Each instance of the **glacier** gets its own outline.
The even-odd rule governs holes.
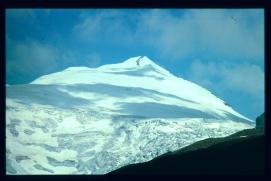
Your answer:
[[[62,71],[42,76],[28,84],[6,86],[6,173],[18,175],[55,174],[104,174],[129,164],[145,162],[165,153],[177,150],[196,142],[211,137],[224,137],[241,130],[251,128],[255,126],[254,122],[237,112],[220,99],[204,88],[194,83],[175,76],[145,56],[137,56],[120,63],[104,65],[97,68],[81,67],[71,67]]]

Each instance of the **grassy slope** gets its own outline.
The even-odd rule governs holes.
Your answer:
[[[261,174],[264,170],[264,137],[261,132],[260,132],[255,129],[250,129],[248,130],[244,130],[224,138],[211,138],[200,141],[177,151],[162,155],[148,162],[137,164],[128,165],[108,174]]]

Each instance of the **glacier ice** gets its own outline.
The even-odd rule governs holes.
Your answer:
[[[69,68],[59,72],[40,77],[29,84],[21,85],[11,85],[6,87],[6,170],[7,174],[104,174],[126,165],[148,161],[164,153],[176,150],[203,139],[211,137],[224,137],[243,129],[254,127],[253,122],[235,111],[220,99],[216,97],[207,90],[193,83],[173,75],[146,57],[142,57],[138,66],[136,60],[140,57],[133,57],[121,63],[106,65],[97,68],[77,67]]]

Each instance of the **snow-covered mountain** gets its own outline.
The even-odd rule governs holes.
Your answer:
[[[223,137],[244,129],[254,127],[255,123],[238,113],[209,91],[193,83],[175,76],[149,59],[147,56],[131,58],[121,63],[105,65],[97,68],[79,67],[73,67],[51,74],[42,76],[29,84],[6,86],[6,166],[7,174],[104,174],[128,164],[143,162],[150,160],[157,156],[167,152],[176,150],[200,140],[210,137]]]

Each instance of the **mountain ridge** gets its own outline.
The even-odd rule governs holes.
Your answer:
[[[231,108],[225,105],[223,101],[214,95],[206,89],[196,84],[175,76],[163,68],[157,65],[151,60],[145,56],[137,56],[129,59],[121,63],[104,65],[97,68],[73,67],[68,68],[69,71],[66,71],[67,69],[63,71],[48,75],[42,76],[38,78],[29,84],[60,84],[64,85],[73,84],[95,84],[100,83],[109,84],[113,86],[119,86],[148,89],[152,90],[156,90],[160,92],[173,95],[177,95],[179,97],[188,97],[188,99],[201,102],[207,108],[214,109],[214,107],[226,110],[230,113],[237,116],[245,119],[251,121],[250,119],[243,116],[238,113]],[[136,62],[140,58],[142,63],[139,67]],[[223,113],[217,109],[217,113],[223,117]],[[153,70],[150,66],[155,68]],[[126,71],[127,68],[131,70]]]
[[[225,104],[224,101],[213,95],[207,90],[195,84],[181,78],[176,77],[146,57],[137,62],[140,57],[134,57],[117,64],[104,65],[97,68],[78,67],[69,68],[62,71],[40,77],[29,84],[6,86],[6,113],[7,165],[12,168],[10,173],[14,175],[14,169],[19,174],[104,174],[123,166],[133,163],[139,163],[147,161],[169,151],[173,151],[209,137],[223,137],[244,129],[252,128],[256,124]]]

